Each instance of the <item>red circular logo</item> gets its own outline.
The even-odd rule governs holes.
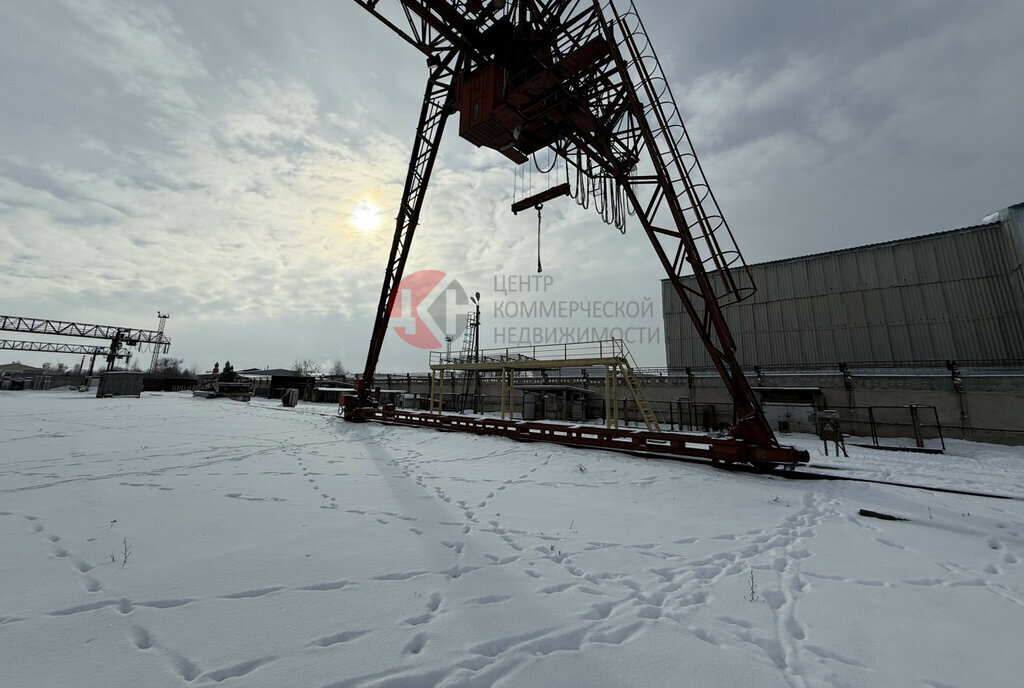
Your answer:
[[[466,307],[469,303],[465,292],[458,281],[441,271],[423,270],[409,275],[400,282],[393,299],[390,314],[392,327],[401,339],[412,346],[423,349],[439,349],[447,335],[456,339],[466,327],[467,318]]]

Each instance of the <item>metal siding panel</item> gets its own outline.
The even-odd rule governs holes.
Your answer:
[[[916,253],[917,257],[918,278],[921,283],[932,283],[937,282],[940,278],[936,254],[938,249],[938,242],[927,242],[923,241],[918,244]]]
[[[787,332],[792,332],[797,330],[799,326],[798,321],[798,312],[797,303],[792,300],[780,301],[780,306],[782,317],[782,329]]]
[[[867,293],[863,291],[858,291],[850,295],[850,304],[848,308],[849,317],[852,323],[857,326],[866,326],[868,323],[867,306],[866,299]]]
[[[897,282],[902,285],[917,283],[919,280],[917,266],[916,253],[911,245],[896,245],[893,252],[897,273]]]
[[[956,245],[954,241],[950,240],[936,243],[936,257],[937,269],[942,280],[953,280],[958,278],[962,273],[963,268],[962,263],[958,258],[956,251]]]
[[[783,320],[783,304],[777,300],[766,304],[767,326],[768,331],[775,333],[779,333],[784,331]]]
[[[889,289],[896,287],[899,283],[899,277],[894,250],[891,246],[877,248],[877,259],[878,279],[877,284],[880,288]]]
[[[866,360],[875,361],[888,361],[893,360],[893,356],[888,328],[883,326],[873,326],[868,328],[868,334],[871,344],[871,356]]]
[[[910,340],[908,325],[903,324],[890,327],[890,336],[893,352],[893,360],[902,361],[915,360],[914,350]]]
[[[826,284],[825,273],[823,267],[824,257],[817,257],[806,260],[807,287],[805,293],[811,296],[819,296],[826,292]]]
[[[831,357],[833,362],[845,361],[850,359],[854,352],[854,332],[850,329],[836,329],[832,331],[834,344],[833,353]]]
[[[793,329],[784,333],[783,342],[790,361],[806,361],[804,353],[801,348],[801,341],[799,333]]]
[[[896,326],[904,324],[906,321],[903,310],[903,306],[901,296],[898,289],[887,289],[880,292],[885,316],[885,323],[890,326]]]
[[[932,283],[920,285],[919,289],[923,303],[925,316],[928,321],[942,323],[948,322],[948,308],[941,283],[934,282]]]
[[[663,281],[661,286],[663,311],[666,315],[670,313],[676,313],[680,311],[682,307],[680,302],[671,283],[667,281]]]
[[[857,260],[855,256],[843,253],[836,256],[837,269],[842,289],[846,291],[853,291],[861,288],[861,282],[859,273]]]
[[[793,268],[791,287],[793,291],[794,298],[798,298],[809,295],[813,293],[812,285],[808,273],[808,261],[805,260],[794,263]]]
[[[851,258],[855,259],[862,288],[873,288],[879,286],[879,276],[877,252],[859,251],[851,254]]]
[[[769,308],[770,304],[756,304],[752,310],[753,324],[753,331],[763,333],[766,339],[770,338],[771,329],[770,324],[770,312]]]
[[[865,315],[867,323],[872,326],[884,326],[887,322],[887,316],[885,308],[885,304],[882,291],[877,289],[862,292],[862,296],[865,304]]]
[[[799,329],[802,331],[809,331],[814,329],[815,322],[814,317],[813,299],[809,298],[803,298],[798,301],[799,309]]]
[[[749,269],[751,280],[757,287],[753,297],[749,301],[753,303],[762,303],[766,301],[770,298],[771,291],[768,278],[764,266],[756,266]]]
[[[818,363],[817,350],[817,344],[815,334],[808,330],[803,330],[798,332],[800,344],[800,350],[802,354],[802,360],[810,364]]]
[[[961,360],[984,358],[1024,357],[1024,205],[1014,213],[1014,227],[993,225],[884,246],[866,248],[753,267],[750,274],[760,288],[756,297],[726,312],[745,356],[759,363],[830,363],[842,359],[883,361],[955,357]],[[679,313],[678,325],[666,318],[667,337],[676,341],[690,324],[670,283],[663,283],[664,310]],[[709,362],[697,337],[688,335],[687,347],[698,347],[703,361]],[[671,361],[683,356],[666,342]]]
[[[821,255],[815,260],[810,274],[815,295],[825,295],[832,292],[836,289],[838,275],[833,269],[833,255]]]

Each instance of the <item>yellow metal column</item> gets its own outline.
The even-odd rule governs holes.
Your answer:
[[[507,382],[506,378],[507,374],[507,370],[503,369],[500,371],[501,379],[501,419],[504,420],[506,415],[506,388]]]
[[[605,402],[605,416],[606,428],[611,429],[611,417],[610,394],[609,365],[605,365],[605,388],[604,392]]]
[[[509,391],[509,419],[514,421],[515,405],[515,393],[514,389],[515,371],[514,369],[509,369],[509,383],[508,387]]]
[[[429,412],[433,414],[435,407],[435,400],[436,378],[436,371],[431,368],[430,393]]]
[[[618,368],[617,366],[613,369],[612,382],[612,391],[614,412],[613,414],[614,428],[619,430],[618,389]]]

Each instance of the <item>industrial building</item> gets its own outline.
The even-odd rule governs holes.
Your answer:
[[[991,362],[1024,359],[1024,203],[1004,209],[986,224],[883,243],[752,265],[748,268],[758,290],[751,298],[725,308],[726,319],[738,346],[738,359],[746,366],[802,366],[918,363],[930,361]],[[662,281],[668,368],[706,368],[712,364],[670,282]]]
[[[1024,203],[996,212],[979,225],[888,242],[752,265],[748,268],[758,291],[751,297],[723,309],[737,345],[739,360],[761,398],[770,422],[780,430],[812,430],[817,409],[839,408],[848,432],[867,434],[867,415],[888,406],[912,406],[928,407],[948,436],[1016,443],[1024,440],[1024,308]],[[671,283],[662,282],[668,377],[687,380],[678,397],[689,403],[724,404],[710,360]]]

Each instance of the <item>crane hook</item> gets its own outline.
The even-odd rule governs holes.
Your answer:
[[[537,240],[537,272],[542,273],[541,256],[541,232],[542,212],[543,205],[538,203],[537,208],[538,219]]]

